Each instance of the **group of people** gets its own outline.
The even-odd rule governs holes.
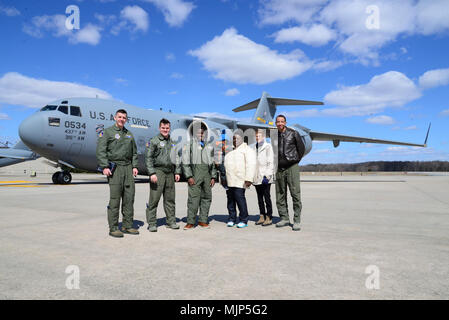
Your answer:
[[[258,129],[255,136],[256,142],[250,146],[244,140],[244,135],[238,131],[233,134],[231,151],[221,146],[221,163],[217,162],[216,149],[207,139],[207,128],[204,123],[191,127],[191,138],[182,148],[180,155],[175,152],[175,143],[170,136],[170,121],[162,118],[159,123],[159,134],[152,138],[147,146],[145,159],[150,185],[149,201],[146,210],[146,217],[149,232],[157,232],[157,208],[162,195],[167,228],[176,229],[181,227],[176,223],[175,202],[175,182],[180,181],[182,175],[186,180],[188,186],[187,221],[184,230],[192,230],[198,217],[198,228],[209,228],[209,212],[212,200],[212,189],[218,181],[226,189],[228,216],[227,227],[247,228],[249,218],[245,192],[252,184],[256,187],[260,216],[255,225],[268,226],[272,224],[273,211],[270,193],[271,183],[275,183],[277,208],[280,220],[275,227],[290,226],[287,201],[287,188],[292,196],[294,214],[292,230],[299,231],[302,206],[300,196],[300,180],[298,164],[304,154],[304,143],[297,131],[287,127],[285,116],[279,114],[276,118],[277,135],[275,143],[267,141],[265,129]],[[140,232],[133,227],[135,186],[134,179],[138,174],[138,162],[136,142],[131,132],[125,128],[128,113],[123,109],[119,109],[114,116],[115,124],[105,130],[98,140],[97,149],[97,160],[103,174],[107,176],[110,190],[108,209],[109,236],[123,237],[124,233],[136,235]],[[121,231],[119,227],[120,202],[123,216]]]

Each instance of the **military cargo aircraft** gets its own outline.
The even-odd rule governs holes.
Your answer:
[[[152,137],[159,133],[158,126],[161,118],[167,118],[171,123],[172,136],[179,145],[184,142],[194,123],[204,123],[208,129],[210,140],[214,140],[217,145],[229,139],[229,132],[233,130],[243,130],[263,128],[268,129],[273,133],[277,131],[274,121],[277,105],[323,105],[323,102],[278,98],[274,98],[264,92],[260,98],[232,110],[238,112],[255,109],[255,113],[251,122],[245,122],[214,117],[205,117],[182,115],[164,111],[139,108],[119,101],[94,98],[69,98],[57,100],[48,104],[32,115],[27,118],[20,124],[19,131],[20,138],[33,152],[46,158],[63,170],[54,174],[52,179],[55,184],[67,184],[71,182],[70,170],[77,169],[97,172],[96,146],[98,137],[103,134],[104,129],[114,124],[114,117],[116,110],[123,108],[128,112],[128,122],[126,126],[133,134],[136,140],[139,162],[138,166],[139,174],[148,175],[144,159],[146,145]],[[333,141],[334,147],[338,147],[341,141],[367,143],[375,143],[425,147],[429,131],[428,129],[424,144],[419,144],[318,132],[296,124],[291,127],[299,133],[305,146],[304,156],[312,150],[312,140]]]
[[[39,158],[39,156],[28,148],[22,141],[18,141],[12,148],[2,147],[0,149],[0,167],[12,165],[18,163]]]

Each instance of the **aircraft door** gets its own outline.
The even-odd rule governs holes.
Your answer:
[[[82,144],[80,143],[72,143],[69,148],[68,150],[68,154],[69,156],[73,156],[75,157],[79,155],[82,147]]]

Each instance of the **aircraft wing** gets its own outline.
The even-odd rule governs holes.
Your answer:
[[[236,122],[237,129],[238,128],[243,130],[250,129],[278,129],[274,126],[270,126],[270,125],[254,123],[242,122],[238,121],[240,122]]]
[[[404,142],[385,140],[370,138],[343,135],[310,131],[309,133],[312,139],[312,140],[323,141],[333,141],[336,148],[339,145],[340,141],[350,142],[369,143],[388,144],[399,145],[410,146],[427,147],[427,136],[424,144],[419,144]]]
[[[36,154],[33,152],[28,150],[24,150],[11,148],[0,149],[0,158],[20,159],[21,160],[32,160],[36,159]]]

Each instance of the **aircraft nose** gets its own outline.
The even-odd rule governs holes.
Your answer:
[[[44,122],[40,114],[33,114],[22,122],[19,127],[19,135],[22,141],[31,149],[35,149],[42,145],[44,132],[43,133],[44,125],[43,127]]]

